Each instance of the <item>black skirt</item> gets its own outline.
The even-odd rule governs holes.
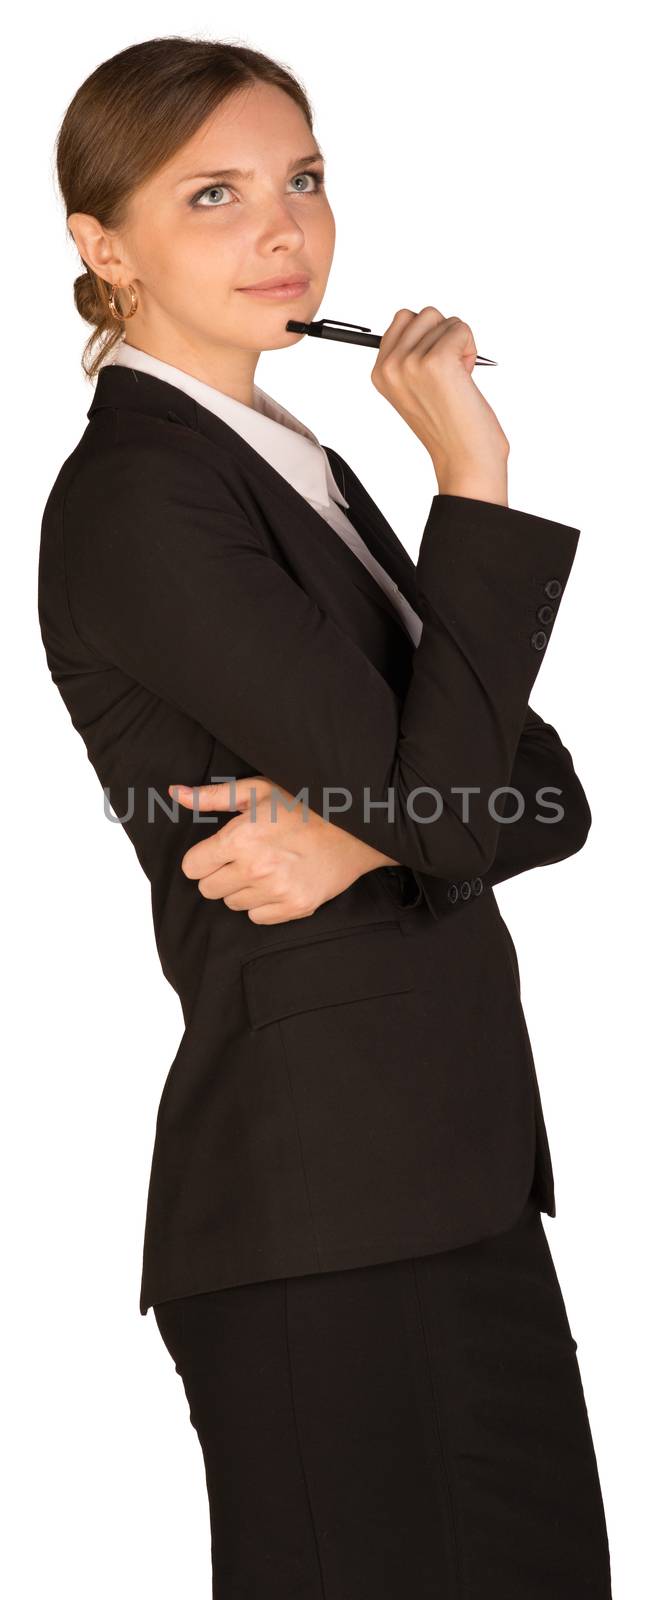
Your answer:
[[[531,1198],[512,1229],[461,1248],[372,1266],[251,1283],[160,1303],[153,1308],[159,1329],[180,1375],[203,1454],[209,1496],[213,1600],[465,1600],[611,1600],[609,1549],[599,1477],[572,1332],[538,1207]]]

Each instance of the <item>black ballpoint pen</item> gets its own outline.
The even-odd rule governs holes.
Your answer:
[[[311,322],[303,322],[290,319],[286,324],[286,330],[304,333],[317,337],[347,342],[378,348],[382,337],[361,326],[325,318]],[[498,365],[497,361],[477,355],[474,365]]]

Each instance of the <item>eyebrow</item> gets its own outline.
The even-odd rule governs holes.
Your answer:
[[[188,175],[180,180],[180,182],[196,181],[204,178],[221,179],[251,179],[255,175],[253,170],[249,171],[236,168],[228,168],[211,172],[207,171]],[[324,161],[323,153],[318,149],[311,153],[290,162],[287,168],[287,174],[297,167],[314,162]]]

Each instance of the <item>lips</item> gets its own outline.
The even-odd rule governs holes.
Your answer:
[[[310,280],[306,275],[295,275],[294,276],[273,278],[260,281],[251,285],[241,286],[242,289],[249,290],[253,289],[262,290],[281,288],[291,288],[295,287],[302,288],[306,287]]]

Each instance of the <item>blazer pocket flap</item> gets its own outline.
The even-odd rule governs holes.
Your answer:
[[[242,966],[244,988],[251,1026],[257,1028],[286,1016],[319,1007],[335,1005],[383,994],[408,991],[415,987],[409,944],[398,922],[385,922],[368,928],[281,949],[248,959]]]

